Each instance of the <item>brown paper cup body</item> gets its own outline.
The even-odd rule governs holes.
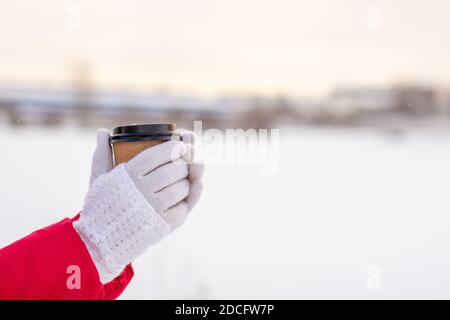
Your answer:
[[[138,154],[146,149],[158,144],[165,142],[158,140],[144,140],[142,141],[134,141],[114,142],[112,145],[113,156],[114,162],[114,166],[127,162]]]

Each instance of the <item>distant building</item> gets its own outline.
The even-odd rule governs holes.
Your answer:
[[[407,114],[418,115],[422,115],[434,113],[438,111],[437,101],[436,97],[437,97],[435,90],[433,88],[426,86],[404,85],[400,85],[398,86],[394,86],[392,90],[394,97],[394,109],[399,112]]]
[[[335,91],[330,97],[329,105],[337,115],[350,115],[362,111],[386,111],[392,109],[394,105],[395,98],[391,90],[382,88],[343,88]]]
[[[436,103],[440,112],[448,116],[449,114],[450,116],[450,89],[443,89],[438,92],[436,96]]]

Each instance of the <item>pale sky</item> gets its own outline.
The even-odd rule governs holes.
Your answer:
[[[90,65],[94,82],[98,85],[140,89],[165,88],[188,93],[211,95],[226,93],[249,93],[307,95],[322,95],[339,85],[385,85],[401,81],[415,81],[450,86],[450,0],[384,0],[376,1],[354,0],[317,0],[313,1],[293,0],[166,0],[162,1],[144,0],[110,1],[102,0],[68,0],[10,1],[0,0],[0,84],[43,83],[61,83],[69,81],[73,66],[83,61]],[[80,13],[80,26],[76,26],[77,9]]]

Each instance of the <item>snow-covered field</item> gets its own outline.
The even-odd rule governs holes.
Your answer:
[[[279,171],[276,175],[262,176],[259,167],[250,165],[211,165],[207,168],[203,198],[185,225],[137,260],[135,264],[136,277],[122,298],[152,299],[157,298],[450,298],[450,133],[425,133],[396,137],[359,130],[309,130],[281,129]],[[95,131],[82,132],[76,129],[4,129],[0,130],[0,198],[1,204],[0,247],[38,228],[75,214],[80,210],[87,188],[91,155],[95,142]]]

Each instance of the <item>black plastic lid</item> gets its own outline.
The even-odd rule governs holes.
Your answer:
[[[173,138],[179,137],[179,134],[175,132],[176,124],[172,123],[166,124],[134,124],[125,126],[121,126],[114,128],[111,137],[111,142],[124,141],[156,140],[170,140]]]

